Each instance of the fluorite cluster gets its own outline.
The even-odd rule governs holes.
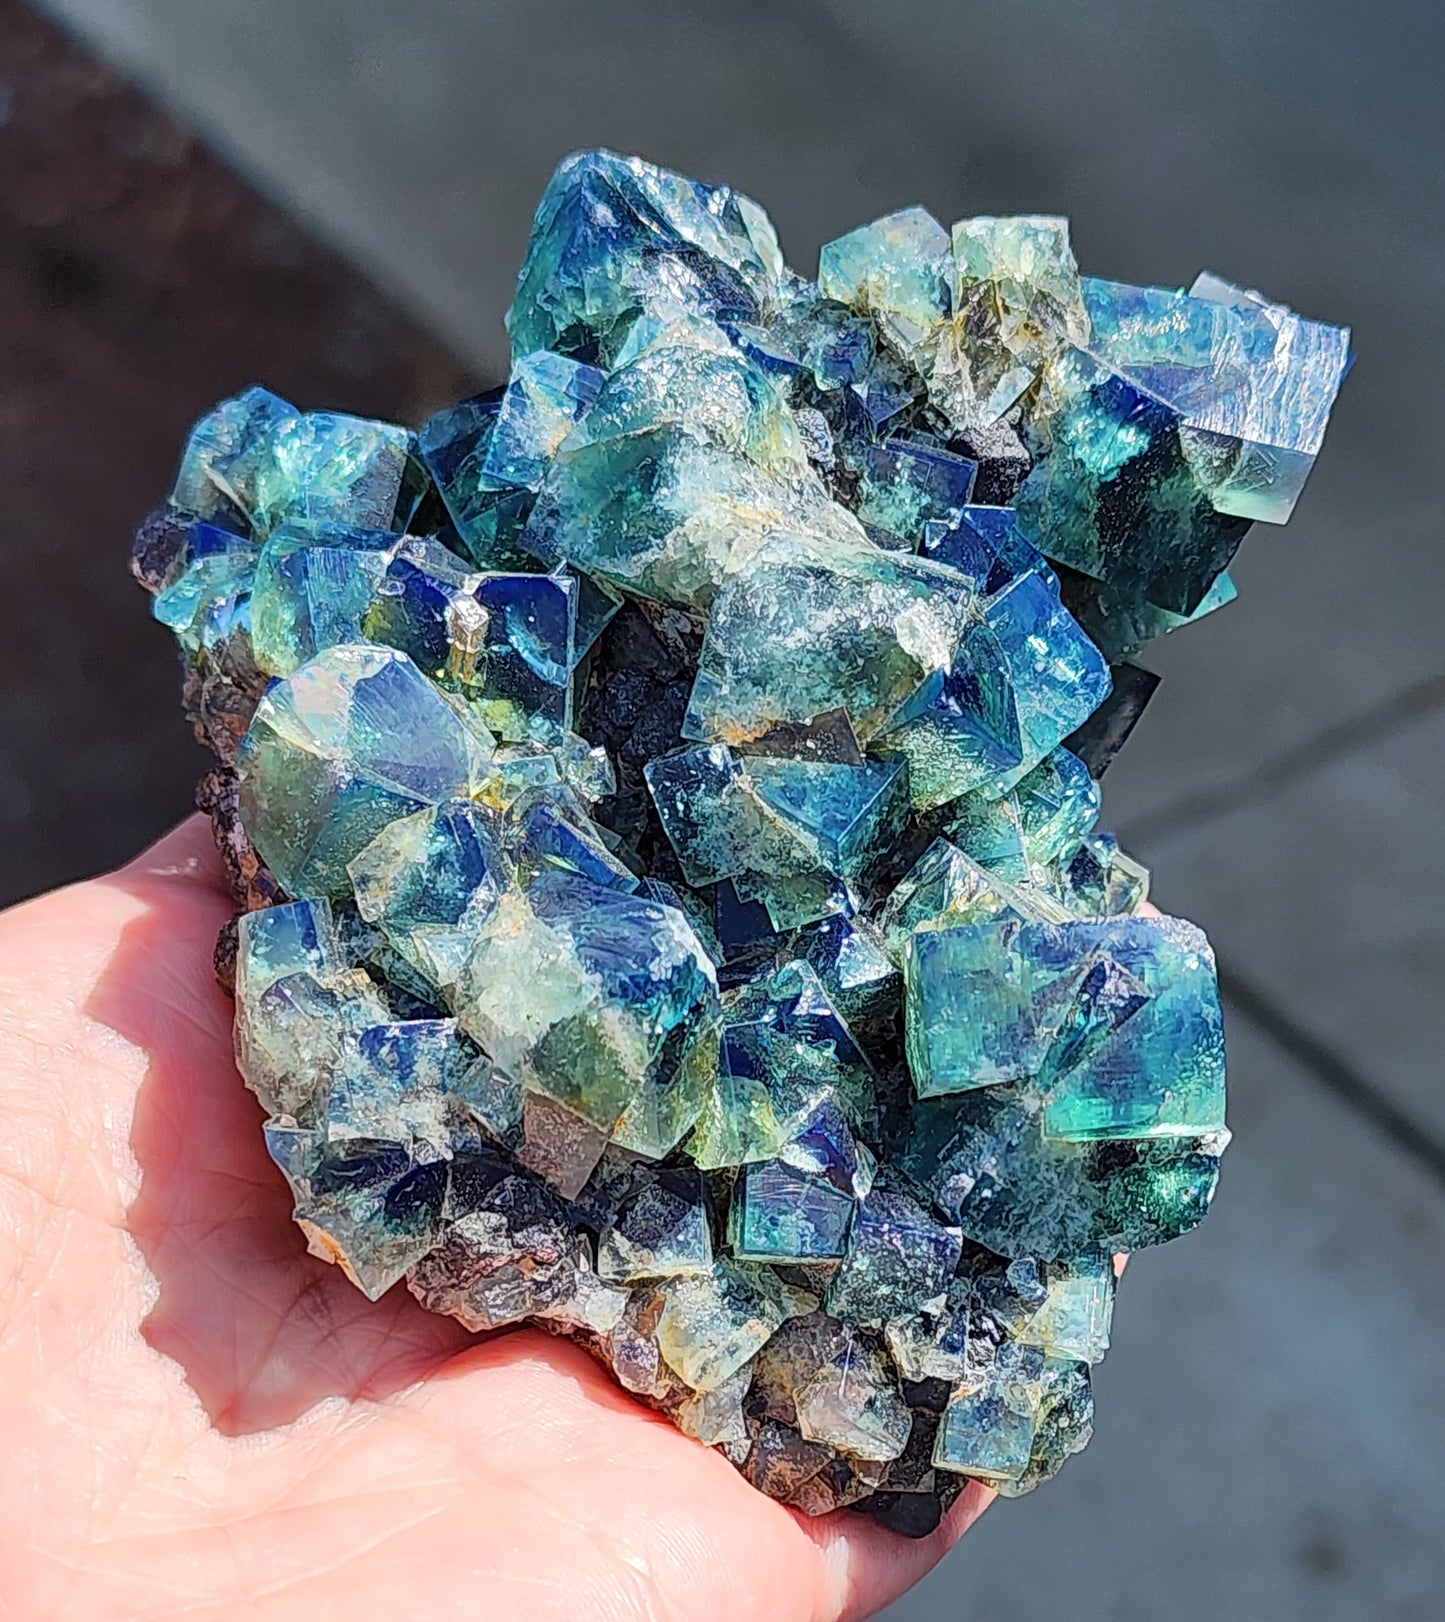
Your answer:
[[[810,1514],[853,1505],[910,1534],[927,1531],[970,1476],[1019,1494],[1054,1472],[1091,1429],[1090,1366],[1105,1354],[1119,1253],[1176,1237],[1205,1215],[1226,1140],[1221,1014],[1209,946],[1191,924],[1142,912],[1148,875],[1096,827],[1099,778],[1153,690],[1136,650],[1233,595],[1225,568],[1249,523],[1289,516],[1349,359],[1347,335],[1206,274],[1187,293],[1080,278],[1061,218],[974,218],[946,230],[921,208],[904,209],[825,246],[814,282],[787,269],[766,214],[745,196],[599,151],[564,161],[541,201],[510,315],[511,380],[410,430],[243,392],[196,424],[169,502],[141,526],[133,566],[183,650],[187,710],[220,762],[201,787],[243,909],[217,953],[236,998],[236,1052],[309,1244],[372,1298],[398,1285],[478,1332],[529,1321],[582,1342],[637,1397],[731,1460],[758,1488]]]

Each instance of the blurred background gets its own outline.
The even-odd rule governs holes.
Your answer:
[[[124,573],[129,530],[167,488],[185,426],[211,401],[257,379],[302,403],[411,420],[505,371],[504,313],[536,196],[564,152],[601,143],[747,190],[770,210],[794,266],[811,273],[822,240],[915,200],[945,220],[981,212],[1067,212],[1081,264],[1094,274],[1180,286],[1204,266],[1355,331],[1357,354],[1318,470],[1288,530],[1256,527],[1240,558],[1241,601],[1150,653],[1164,686],[1106,786],[1106,820],[1156,871],[1157,900],[1204,923],[1218,945],[1230,1012],[1233,1148],[1206,1228],[1129,1266],[1111,1355],[1097,1375],[1097,1440],[1037,1497],[996,1508],[890,1622],[1214,1622],[1439,1622],[1445,1489],[1445,1101],[1438,1016],[1445,984],[1445,557],[1440,479],[1445,13],[1418,0],[1220,0],[1190,9],[1144,0],[303,0],[53,0],[40,11],[0,0],[0,543],[12,613],[0,653],[0,899],[12,899],[118,861],[185,811],[201,757],[184,736],[169,645]]]

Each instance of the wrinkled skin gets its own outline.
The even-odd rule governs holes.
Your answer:
[[[925,1574],[984,1508],[989,1494],[973,1483],[935,1535],[912,1543],[848,1513],[812,1522],[753,1491],[726,1461],[634,1404],[578,1349],[528,1330],[480,1340],[417,1307],[402,1287],[371,1305],[335,1270],[306,1254],[282,1181],[263,1151],[258,1110],[233,1069],[229,1003],[210,978],[211,942],[230,910],[204,825],[194,819],[123,870],[0,914],[0,1537],[0,1614],[18,1618],[370,1619],[412,1616],[622,1622],[646,1618],[822,1622],[871,1615]]]

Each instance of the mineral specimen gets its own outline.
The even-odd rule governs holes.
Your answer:
[[[1089,1368],[1108,1348],[1117,1253],[1179,1236],[1205,1215],[1225,1144],[1222,1022],[1210,948],[1194,926],[1143,911],[1149,875],[1097,829],[1100,778],[1158,682],[1131,660],[1148,641],[1228,602],[1230,557],[1251,520],[1283,521],[1299,496],[1349,357],[1348,336],[1206,274],[1186,293],[1080,278],[1064,220],[975,218],[946,229],[920,208],[889,216],[824,247],[815,283],[786,269],[766,215],[747,198],[605,152],[568,158],[542,198],[511,315],[511,379],[409,430],[341,415],[301,412],[259,387],[221,404],[192,431],[169,503],[141,526],[132,564],[182,651],[188,712],[221,761],[202,786],[243,914],[217,950],[235,992],[237,1056],[310,1246],[373,1297],[399,1284],[477,1332],[526,1320],[583,1343],[629,1391],[732,1460],[753,1485],[812,1515],[852,1505],[911,1535],[929,1531],[969,1477],[1020,1494],[1053,1473],[1090,1435]]]

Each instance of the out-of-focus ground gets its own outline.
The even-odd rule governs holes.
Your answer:
[[[793,263],[809,271],[819,242],[895,206],[921,200],[938,213],[1066,211],[1086,270],[1178,286],[1206,266],[1355,330],[1357,354],[1318,470],[1288,529],[1255,528],[1237,569],[1241,601],[1150,654],[1166,683],[1106,787],[1106,818],[1157,871],[1157,900],[1210,929],[1230,990],[1233,1147],[1215,1213],[1200,1233],[1130,1264],[1112,1353],[1098,1373],[1099,1436],[1036,1498],[995,1509],[935,1576],[889,1615],[897,1622],[1363,1622],[1433,1622],[1441,1614],[1440,1504],[1445,1501],[1444,1087],[1435,1015],[1445,977],[1445,652],[1440,441],[1445,13],[1412,0],[1224,0],[1187,10],[1139,0],[951,4],[946,0],[411,0],[51,0],[51,6],[272,202],[268,204],[13,1],[0,0],[0,305],[11,634],[0,648],[0,890],[12,896],[113,861],[184,808],[196,757],[179,735],[168,650],[120,570],[127,528],[164,489],[184,424],[210,400],[256,377],[301,401],[415,418],[438,398],[506,367],[501,320],[537,193],[566,150],[603,143],[747,189],[771,210]]]
[[[14,0],[0,0],[0,548],[6,633],[0,640],[0,903],[122,860],[187,809],[202,757],[176,711],[177,664],[124,570],[129,531],[168,490],[179,445],[194,416],[239,384],[261,376],[298,402],[412,417],[464,389],[464,368],[349,267],[239,181],[175,123]]]

